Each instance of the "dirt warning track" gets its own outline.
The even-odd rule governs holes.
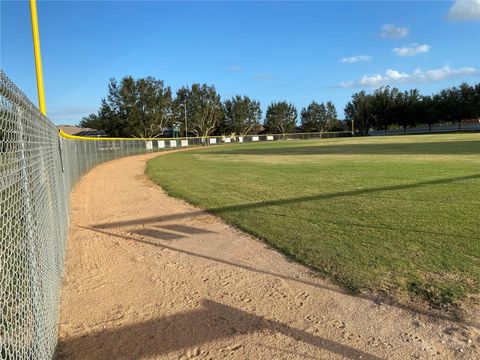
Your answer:
[[[144,175],[146,161],[158,153],[125,158],[103,164],[90,171],[77,185],[71,195],[71,219],[65,278],[62,292],[58,358],[66,359],[300,359],[418,359],[479,358],[480,338],[478,324],[415,313],[402,306],[384,303],[366,296],[350,296],[339,288],[314,276],[308,269],[290,261],[261,242],[232,228],[213,216],[183,202],[169,197]]]

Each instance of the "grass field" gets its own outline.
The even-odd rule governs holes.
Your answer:
[[[329,139],[229,145],[168,154],[151,160],[147,168],[147,174],[170,194],[207,209],[232,224],[264,240],[289,256],[309,266],[352,291],[368,289],[386,292],[395,297],[414,295],[438,305],[453,303],[469,294],[480,292],[480,134],[436,135]]]

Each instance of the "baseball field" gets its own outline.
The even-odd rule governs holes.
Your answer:
[[[480,290],[480,231],[478,225],[480,210],[480,134],[446,134],[438,135],[326,139],[307,141],[279,141],[200,148],[192,151],[172,153],[150,160],[147,167],[147,174],[171,195],[185,200],[223,218],[227,222],[265,241],[291,258],[314,269],[320,274],[354,292],[366,290],[386,293],[395,297],[421,298],[437,306],[453,303]]]

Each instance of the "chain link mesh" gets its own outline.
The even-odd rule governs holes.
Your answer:
[[[0,350],[2,359],[52,359],[57,341],[60,291],[68,230],[69,195],[71,189],[78,179],[90,169],[100,163],[125,156],[190,146],[201,146],[235,142],[245,142],[347,136],[349,133],[321,133],[172,139],[154,139],[150,140],[132,139],[70,139],[59,136],[57,127],[40,113],[33,103],[0,70],[0,214]]]
[[[66,183],[61,167],[58,131],[52,123],[48,121],[12,82],[1,71],[0,76],[0,161],[1,165],[0,196],[0,297],[1,301],[0,318],[0,339],[2,359],[46,359],[51,357],[56,344],[59,297],[67,232],[68,194]]]

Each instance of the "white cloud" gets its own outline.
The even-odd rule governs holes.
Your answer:
[[[403,38],[407,36],[409,32],[408,28],[402,27],[397,27],[393,24],[386,24],[382,26],[381,37],[398,39]]]
[[[349,63],[366,62],[370,61],[374,58],[372,56],[364,55],[356,55],[358,56],[346,57],[345,57],[339,60],[340,62],[345,63]]]
[[[411,74],[400,72],[396,70],[389,69],[383,74],[364,75],[363,77],[357,80],[340,83],[337,87],[345,88],[362,87],[377,87],[387,85],[409,83],[426,83],[440,81],[448,78],[459,77],[480,76],[480,69],[469,67],[464,67],[453,69],[448,66],[445,66],[441,68],[424,71],[417,69]]]
[[[428,53],[431,48],[431,46],[427,44],[421,44],[413,43],[403,47],[395,48],[391,50],[399,56],[404,57],[415,56],[416,54],[423,53]]]
[[[456,0],[449,10],[447,15],[447,19],[457,21],[480,20],[480,0]]]
[[[274,77],[270,74],[262,73],[255,75],[253,79],[256,80],[270,80]]]
[[[229,70],[233,72],[241,72],[243,71],[243,67],[240,65],[234,65],[229,67]]]
[[[407,79],[408,79],[409,75],[405,73],[401,73],[395,70],[389,69],[386,72],[386,76],[391,79],[395,81],[401,81]]]

